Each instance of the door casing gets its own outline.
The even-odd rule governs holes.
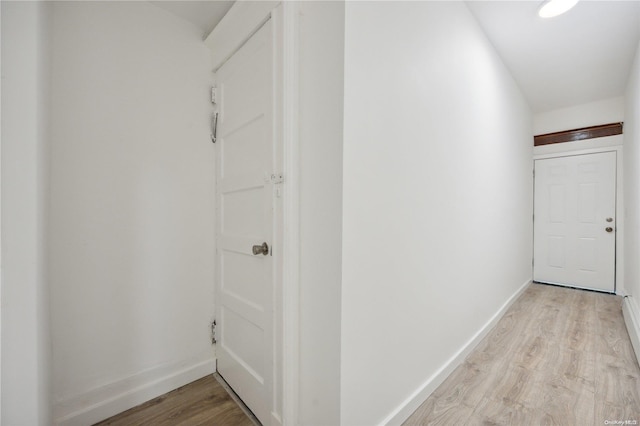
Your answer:
[[[532,168],[535,160],[564,157],[569,156],[599,153],[606,152],[615,151],[617,156],[616,181],[617,181],[616,190],[617,231],[616,238],[615,277],[615,293],[621,295],[626,294],[624,287],[624,236],[625,232],[624,203],[623,192],[624,188],[623,171],[623,160],[624,150],[622,145],[607,145],[598,148],[578,149],[568,149],[565,151],[559,151],[533,155]],[[532,236],[534,231],[534,224],[532,221]],[[532,275],[533,273],[533,263],[534,259],[532,257]],[[534,182],[532,178],[532,186]]]

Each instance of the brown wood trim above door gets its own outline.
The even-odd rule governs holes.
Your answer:
[[[623,123],[619,122],[576,129],[557,132],[539,135],[534,136],[534,146],[538,146],[558,143],[569,142],[602,137],[623,134]]]

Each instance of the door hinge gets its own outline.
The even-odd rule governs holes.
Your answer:
[[[211,325],[211,343],[214,344],[217,342],[216,330],[217,324],[215,319],[211,322],[210,327]]]
[[[216,104],[217,102],[217,89],[215,86],[211,88],[211,100],[212,104]]]

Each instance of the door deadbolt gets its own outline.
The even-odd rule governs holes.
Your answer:
[[[607,222],[612,222],[613,220],[613,218],[609,217],[607,218],[606,219]]]
[[[607,227],[605,228],[606,232],[611,233],[613,230],[613,228],[611,227]]]
[[[257,255],[262,254],[266,256],[269,252],[269,247],[267,243],[263,241],[262,245],[255,245],[252,247],[252,251],[254,255]]]

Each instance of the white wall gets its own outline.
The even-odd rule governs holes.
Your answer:
[[[61,424],[89,424],[214,371],[208,324],[214,310],[214,147],[209,139],[211,69],[210,56],[196,27],[146,2],[56,2],[53,7],[52,124],[50,250],[55,417]]]
[[[15,426],[51,425],[50,386],[50,355],[48,295],[46,273],[46,228],[48,160],[48,119],[47,110],[49,95],[48,79],[49,61],[47,40],[49,35],[49,7],[41,2],[2,2],[2,177],[2,299],[1,303],[2,345],[1,385],[2,391],[0,424]]]
[[[300,2],[299,73],[300,101],[299,107],[300,149],[300,329],[299,425],[336,425],[340,423],[340,353],[342,230],[342,167],[344,56],[344,2]]]
[[[626,93],[624,137],[624,172],[625,190],[624,194],[625,204],[625,254],[627,261],[625,265],[625,290],[631,296],[632,306],[635,310],[636,317],[640,321],[640,262],[637,261],[640,257],[640,195],[637,191],[640,187],[640,43],[637,48],[633,66],[631,70]],[[636,335],[636,339],[640,338],[640,335]],[[635,329],[637,333],[640,329]]]
[[[350,425],[373,425],[389,419],[399,409],[463,348],[509,299],[531,279],[532,239],[532,132],[531,111],[511,77],[465,5],[459,2],[348,2],[346,8],[343,228],[341,424]]]
[[[1,242],[0,243],[0,424],[2,420],[2,265]],[[2,229],[1,211],[2,211],[1,182],[2,170],[1,166],[2,160],[1,138],[2,128],[2,103],[0,100],[0,241],[1,241]],[[2,6],[0,5],[0,35],[2,33]],[[0,99],[2,99],[2,85],[0,82]],[[0,70],[2,69],[2,57],[0,53]],[[0,46],[0,52],[1,54],[2,49]],[[0,41],[3,38],[0,36]]]
[[[591,126],[625,121],[624,120],[625,101],[624,97],[616,97],[578,105],[534,114],[533,123],[534,134],[537,135]]]
[[[1,214],[2,208],[1,183],[2,169],[1,165],[2,161],[1,137],[2,129],[2,101],[0,101],[0,424],[2,420],[2,262],[1,245],[2,225]],[[2,33],[2,7],[0,4],[0,34]],[[2,85],[0,82],[0,99],[2,99]],[[0,53],[0,70],[2,69],[2,57]],[[0,43],[3,37],[0,35]],[[1,54],[2,49],[0,46],[0,52]]]

